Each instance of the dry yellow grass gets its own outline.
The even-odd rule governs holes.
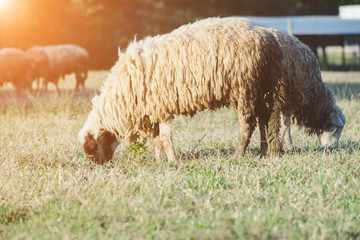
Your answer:
[[[7,239],[178,239],[213,239],[234,238],[257,239],[261,238],[308,239],[355,239],[360,237],[360,206],[359,202],[360,188],[360,100],[358,96],[360,87],[360,73],[339,73],[325,72],[324,77],[338,96],[340,105],[347,117],[347,122],[338,146],[329,151],[318,147],[315,137],[305,136],[301,130],[293,129],[295,152],[286,153],[277,158],[259,159],[259,132],[255,132],[245,158],[235,159],[231,158],[238,133],[237,121],[232,109],[200,113],[193,118],[177,117],[174,123],[174,140],[181,162],[176,164],[164,163],[160,165],[156,164],[150,140],[146,143],[144,148],[137,146],[130,148],[122,146],[117,150],[113,161],[105,166],[97,166],[88,161],[76,141],[77,134],[91,108],[91,98],[108,73],[104,72],[90,72],[86,85],[91,88],[74,94],[71,89],[76,85],[72,77],[60,82],[61,93],[22,94],[16,98],[11,89],[0,89],[0,239]]]

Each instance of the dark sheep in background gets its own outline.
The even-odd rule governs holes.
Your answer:
[[[34,67],[32,63],[25,52],[19,49],[13,48],[5,48],[0,50],[0,86],[6,83],[12,83],[18,92],[21,89],[31,89],[32,80],[31,75],[32,77]]]
[[[44,83],[46,88],[49,81],[55,84],[57,90],[58,92],[58,81],[60,77],[63,77],[68,74],[75,73],[76,79],[76,90],[78,90],[80,86],[85,87],[85,83],[89,66],[89,55],[87,51],[83,48],[79,46],[72,44],[60,44],[62,45],[47,46],[43,47],[47,54],[49,58],[50,62],[49,67],[49,71]]]
[[[39,90],[41,87],[40,79],[42,78],[44,80],[47,78],[50,70],[50,60],[48,55],[44,49],[43,47],[38,46],[34,46],[26,51],[27,54],[34,65],[34,69],[32,78],[37,82],[37,86]]]

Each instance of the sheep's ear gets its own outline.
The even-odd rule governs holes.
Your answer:
[[[95,139],[92,134],[88,133],[85,138],[85,141],[83,146],[85,154],[90,156],[94,156],[97,153],[98,149],[97,143]]]
[[[117,141],[116,136],[113,134],[107,131],[103,130],[101,130],[99,135],[97,139],[97,142],[98,154],[95,160],[98,163],[102,164],[112,159],[113,155],[115,149],[112,149],[112,144]]]
[[[333,112],[330,115],[330,119],[332,124],[337,127],[344,127],[345,124],[341,119],[337,113]]]

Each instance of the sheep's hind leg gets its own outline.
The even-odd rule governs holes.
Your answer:
[[[278,155],[279,155],[281,150],[280,133],[280,112],[278,109],[274,109],[272,113],[270,114],[270,118],[268,123],[267,126],[267,136],[268,144],[267,155],[273,154]]]
[[[153,144],[155,151],[155,157],[157,162],[160,163],[162,160],[164,156],[163,151],[163,147],[162,149],[159,133],[159,124],[156,124],[155,127],[154,133],[152,139]]]
[[[287,113],[283,113],[282,115],[280,131],[280,134],[282,145],[283,150],[287,151],[291,151],[293,147],[290,130],[290,122],[291,116],[292,114]]]
[[[58,85],[58,80],[57,78],[54,82],[56,88],[56,92],[59,93],[60,93],[60,91]]]
[[[85,82],[87,78],[88,75],[87,71],[85,71],[81,73],[82,81],[82,88],[85,89]]]
[[[44,78],[42,86],[42,89],[47,92],[48,90],[48,83],[51,81],[47,78]]]
[[[178,161],[173,144],[172,140],[172,136],[171,127],[169,124],[165,123],[160,123],[160,141],[163,148],[166,154],[169,161],[176,162]]]

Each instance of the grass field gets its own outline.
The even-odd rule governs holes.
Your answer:
[[[201,112],[193,118],[177,117],[173,125],[174,141],[181,162],[156,164],[150,140],[144,147],[119,147],[112,162],[103,166],[95,165],[86,159],[76,139],[91,107],[91,99],[107,72],[90,72],[87,82],[88,89],[75,93],[71,90],[75,84],[72,76],[60,83],[61,93],[25,93],[18,97],[10,87],[0,90],[0,239],[313,239],[360,239],[360,73],[323,72],[324,79],[334,91],[347,118],[347,122],[338,146],[330,150],[324,150],[318,146],[316,137],[305,135],[296,128],[292,130],[296,151],[267,159],[259,159],[259,131],[255,132],[245,157],[237,159],[232,158],[238,133],[237,121],[232,109],[222,109],[216,112]]]

